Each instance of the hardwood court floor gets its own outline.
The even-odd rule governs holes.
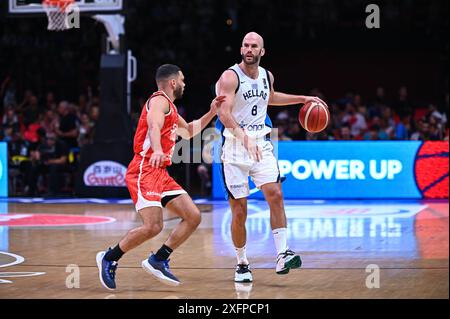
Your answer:
[[[99,283],[95,257],[97,252],[117,243],[128,230],[140,224],[140,220],[131,205],[7,203],[0,204],[0,298],[135,298],[290,298],[449,298],[449,202],[362,202],[286,201],[289,246],[302,255],[303,267],[283,276],[275,274],[275,253],[267,205],[261,201],[250,201],[247,221],[248,255],[253,270],[254,284],[237,284],[233,282],[235,259],[229,228],[231,215],[225,202],[212,202],[200,205],[203,219],[199,229],[171,257],[171,268],[183,283],[178,288],[163,285],[142,270],[140,264],[150,251],[156,251],[179,220],[166,211],[164,230],[160,235],[125,255],[120,261],[117,276],[118,289],[112,292],[104,289]],[[100,224],[62,226],[48,226],[57,219],[56,215],[74,215],[87,217],[104,216],[114,219],[99,220]],[[379,288],[368,289],[365,279],[372,273],[365,270],[368,265],[379,266]],[[73,277],[74,265],[79,269],[79,288],[67,288],[77,284]],[[16,226],[4,226],[14,222]],[[17,260],[22,255],[23,263]],[[36,226],[39,222],[45,226]]]

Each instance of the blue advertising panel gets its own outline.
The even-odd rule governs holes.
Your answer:
[[[7,143],[3,142],[0,142],[0,197],[7,197],[8,195],[8,166],[7,147]]]
[[[321,198],[325,199],[392,198],[422,198],[422,194],[416,183],[415,164],[416,155],[423,143],[414,141],[389,141],[383,142],[343,141],[321,142],[308,141],[302,142],[278,142],[278,159],[281,176],[286,176],[283,186],[284,197],[290,199],[310,199]],[[221,179],[221,164],[216,162],[213,166],[213,197],[224,199],[224,188]],[[255,188],[254,184],[250,180],[249,185],[251,194],[250,198],[263,198],[263,194]]]

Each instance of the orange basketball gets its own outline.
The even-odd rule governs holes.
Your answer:
[[[299,113],[299,121],[302,127],[307,131],[313,133],[317,133],[323,131],[327,126],[330,121],[330,113],[327,107],[323,104],[319,102],[309,102],[303,105]]]

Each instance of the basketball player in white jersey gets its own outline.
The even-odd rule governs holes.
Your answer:
[[[224,71],[216,85],[216,94],[226,96],[225,101],[221,106],[218,113],[219,117],[216,126],[223,134],[223,143],[221,156],[224,187],[232,212],[231,234],[237,257],[237,265],[235,275],[235,282],[252,282],[253,280],[246,253],[246,236],[247,198],[249,194],[248,179],[249,175],[255,184],[263,193],[270,208],[270,220],[277,252],[276,267],[276,274],[287,274],[290,269],[301,267],[301,258],[287,246],[287,225],[283,201],[278,164],[273,152],[273,146],[269,138],[272,126],[271,122],[267,114],[267,105],[278,106],[301,104],[311,101],[319,101],[327,105],[317,97],[287,94],[274,91],[274,77],[271,72],[259,66],[261,57],[265,54],[263,38],[255,32],[250,32],[244,37],[240,51],[242,58],[241,62]]]

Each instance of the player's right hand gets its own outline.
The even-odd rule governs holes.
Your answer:
[[[165,160],[166,156],[162,151],[154,151],[150,158],[150,164],[153,168],[154,167],[158,168],[162,166]]]
[[[304,102],[305,104],[309,102],[315,102],[323,104],[327,109],[328,107],[328,106],[323,100],[316,96],[306,96]]]
[[[244,140],[244,146],[252,159],[258,161],[256,162],[260,162],[262,158],[262,152],[261,148],[257,145],[256,140],[256,139],[247,135],[245,135]]]

